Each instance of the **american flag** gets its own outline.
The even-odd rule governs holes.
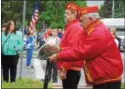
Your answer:
[[[30,31],[32,31],[33,33],[35,26],[35,25],[38,20],[38,1],[36,1],[36,4],[34,12],[32,16],[32,19],[30,23],[29,30]]]

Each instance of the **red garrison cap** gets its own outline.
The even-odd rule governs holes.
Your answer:
[[[94,13],[98,12],[98,6],[91,6],[89,7],[85,7],[80,9],[80,16],[86,14],[90,13]]]
[[[71,2],[69,3],[67,3],[65,9],[73,10],[78,12],[80,8],[78,8],[80,7],[75,4]]]

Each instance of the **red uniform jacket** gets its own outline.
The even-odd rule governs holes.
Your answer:
[[[87,81],[87,83],[99,84],[107,82],[119,81],[121,79],[120,77],[123,72],[123,66],[121,56],[119,51],[117,47],[115,41],[114,43],[114,38],[113,38],[108,30],[103,23],[98,20],[91,24],[87,30],[85,31],[85,35],[81,42],[80,46],[76,48],[77,47],[71,48],[65,48],[65,50],[59,53],[58,56],[60,61],[75,61],[79,59],[85,60],[85,66],[84,64],[85,73]]]
[[[70,47],[77,47],[78,46],[80,41],[79,42],[80,36],[80,35],[83,31],[83,30],[80,26],[80,24],[78,20],[76,19],[66,25],[64,34],[60,44],[60,48],[63,50],[65,50],[65,48]],[[62,62],[56,63],[59,65],[57,65],[59,69],[62,67],[67,70],[70,70],[68,69],[72,70],[76,70],[80,71],[83,66],[83,60],[78,59],[78,61],[72,62]]]

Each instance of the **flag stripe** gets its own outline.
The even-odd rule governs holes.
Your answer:
[[[33,15],[32,14],[32,19],[30,23],[29,30],[34,30],[34,27],[36,23],[38,20],[38,5],[37,4],[39,3],[36,3],[35,9]]]

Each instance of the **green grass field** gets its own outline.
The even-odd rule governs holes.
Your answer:
[[[2,80],[2,89],[7,88],[13,88],[11,89],[16,88],[41,88],[42,89],[43,87],[43,82],[42,82],[39,80],[33,80],[28,78],[25,78],[21,79],[17,79],[15,84],[3,82]],[[47,88],[52,88],[52,83],[49,83],[49,87]]]
[[[43,87],[43,82],[42,82],[39,80],[33,80],[28,78],[25,78],[21,79],[17,79],[15,84],[9,83],[11,82],[7,83],[2,81],[2,89],[7,88],[13,88],[11,89],[16,88],[38,88],[42,89]],[[125,84],[124,86],[125,83],[123,83],[122,82],[121,89],[125,89]],[[52,83],[49,83],[48,89],[49,87],[49,89],[52,88]]]
[[[121,88],[124,89],[125,89],[125,83],[122,83]]]

